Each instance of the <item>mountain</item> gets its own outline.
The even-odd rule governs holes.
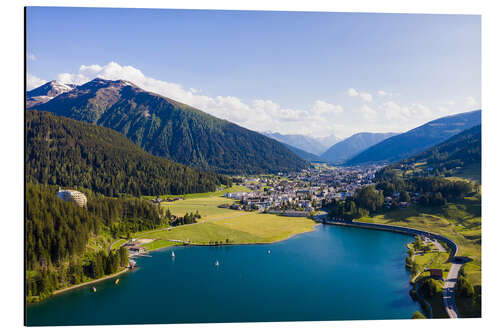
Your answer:
[[[393,136],[369,148],[347,161],[347,165],[378,162],[392,162],[400,160],[423,151],[446,140],[454,135],[474,126],[481,124],[481,110],[467,112],[440,118],[427,123],[421,126],[404,133]]]
[[[321,158],[318,156],[314,154],[307,152],[303,150],[287,144],[285,143],[282,144],[295,154],[302,159],[303,159],[310,162],[317,161],[321,161]]]
[[[418,162],[418,169],[425,169],[425,172],[430,172],[435,175],[456,176],[460,176],[480,181],[481,177],[481,125],[477,125],[454,136],[444,142],[433,147],[423,152],[399,162],[399,164],[410,164],[414,165]]]
[[[335,136],[331,136],[323,138],[314,138],[309,136],[296,134],[281,134],[277,132],[263,132],[263,134],[278,141],[286,144],[300,149],[306,152],[318,155],[325,151],[330,145],[326,143],[334,141],[339,139]],[[324,141],[325,143],[321,142]]]
[[[230,184],[228,177],[200,171],[148,153],[121,134],[113,130],[99,126],[57,116],[46,112],[26,111],[26,149],[25,153],[26,181],[65,187],[82,187],[105,195],[112,196],[122,193],[138,196],[145,195],[178,194],[215,191],[221,183]]]
[[[147,151],[155,155],[168,158],[180,163],[204,170],[230,174],[252,174],[285,171],[297,171],[308,166],[308,162],[299,158],[278,142],[258,133],[248,130],[228,121],[219,119],[192,107],[162,96],[141,89],[129,82],[121,80],[113,81],[97,78],[56,97],[45,103],[37,105],[31,108],[110,128],[120,132]]]
[[[27,92],[26,97],[26,105],[28,108],[39,104],[44,103],[61,94],[69,91],[75,88],[75,85],[71,84],[65,84],[59,81],[53,80],[39,87]]]
[[[324,160],[330,162],[340,162],[345,161],[361,152],[366,149],[388,138],[397,134],[398,133],[358,133],[349,137],[344,140],[337,143],[332,146],[319,157]]]
[[[320,137],[314,138],[325,147],[323,151],[320,153],[322,153],[330,147],[335,144],[341,141],[342,141],[342,139],[333,134],[334,135],[331,135],[323,137]]]

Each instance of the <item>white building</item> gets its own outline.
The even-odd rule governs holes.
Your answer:
[[[80,207],[87,207],[87,200],[86,196],[82,193],[78,191],[74,190],[63,190],[59,189],[58,193],[58,197],[65,201],[68,201],[73,202],[79,206]]]

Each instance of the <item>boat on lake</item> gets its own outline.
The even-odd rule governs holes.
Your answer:
[[[95,286],[93,286],[92,289],[93,292],[96,292],[97,290]]]
[[[115,285],[118,285],[120,280],[119,278],[115,280]]]
[[[175,258],[175,254],[172,250],[171,255],[172,256],[170,257]]]
[[[220,266],[219,265],[219,261],[216,261],[215,264],[216,267]]]

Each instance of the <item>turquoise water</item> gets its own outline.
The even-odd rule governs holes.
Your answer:
[[[245,245],[214,247],[176,247],[174,261],[170,249],[153,252],[151,258],[141,258],[137,261],[140,268],[121,276],[119,285],[115,285],[113,279],[96,284],[97,293],[91,292],[90,287],[85,287],[53,297],[41,303],[27,306],[27,325],[85,325],[108,324],[231,322],[381,319],[407,319],[420,307],[409,297],[410,275],[405,269],[406,244],[412,237],[389,232],[322,225],[318,225],[316,231],[296,236],[288,240],[268,245]],[[214,266],[216,261],[220,263],[219,267]]]

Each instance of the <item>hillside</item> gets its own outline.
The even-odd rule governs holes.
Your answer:
[[[302,159],[310,162],[315,161],[321,161],[322,159],[318,156],[314,154],[308,152],[293,146],[292,146],[285,143],[282,144],[295,154]]]
[[[155,155],[168,158],[180,163],[205,170],[230,174],[252,174],[285,171],[297,171],[308,166],[307,162],[299,158],[278,142],[258,133],[248,130],[230,122],[216,118],[192,107],[159,95],[145,91],[126,81],[113,81],[101,79],[95,79],[58,96],[45,103],[33,107],[41,111],[48,111],[58,115],[107,127],[118,131],[147,151]]]
[[[138,196],[143,195],[178,194],[213,191],[222,183],[229,184],[230,180],[226,177],[211,173],[202,172],[166,159],[149,154],[119,133],[110,129],[54,115],[46,112],[26,111],[26,149],[25,153],[26,181],[68,187],[83,187],[110,196],[125,193]]]
[[[414,172],[420,171],[436,175],[453,176],[462,176],[465,178],[469,178],[480,181],[481,177],[481,125],[477,125],[454,136],[442,143],[424,152],[404,160],[399,164],[410,165],[415,168]]]
[[[340,140],[333,135],[328,137],[322,138],[315,138],[308,136],[304,135],[292,134],[281,134],[277,132],[264,132],[263,134],[280,142],[296,148],[298,148],[306,152],[318,155],[325,151],[330,145],[331,147],[331,142],[336,142]]]
[[[427,123],[421,126],[404,133],[389,138],[365,150],[346,162],[347,165],[351,165],[378,162],[392,162],[400,160],[421,152],[435,145],[440,143],[457,134],[471,127],[481,124],[481,110],[467,112],[440,118]]]
[[[114,238],[123,237],[130,233],[158,228],[167,224],[170,215],[148,201],[136,198],[111,198],[85,191],[88,201],[88,209],[82,209],[73,203],[61,200],[57,196],[58,187],[27,182],[25,190],[26,202],[25,228],[26,281],[27,303],[39,301],[51,295],[53,291],[95,279],[121,270],[129,263],[127,250],[107,251]]]
[[[396,133],[358,133],[349,137],[342,141],[335,144],[322,154],[321,153],[321,158],[326,161],[335,163],[345,161],[366,149],[392,136],[396,135]]]

